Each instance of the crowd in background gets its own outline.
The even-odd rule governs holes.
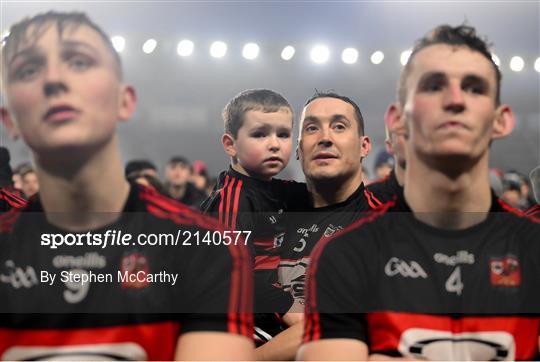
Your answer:
[[[190,161],[182,156],[172,156],[168,162],[162,176],[153,161],[145,159],[130,160],[126,163],[125,172],[126,177],[129,181],[136,182],[149,186],[166,195],[192,207],[199,208],[200,204],[209,196],[216,183],[216,177],[209,174],[206,163],[201,160]],[[533,206],[535,202],[529,180],[527,176],[515,170],[503,170],[499,168],[491,168],[490,173],[491,186],[496,195],[513,207],[522,210],[526,210]],[[31,197],[39,191],[39,183],[32,165],[25,162],[12,168],[9,163],[9,156],[3,156],[1,160],[1,169],[2,187],[11,187],[18,195],[27,199]],[[367,184],[387,177],[390,173],[394,166],[394,158],[385,150],[381,150],[376,156],[374,167],[370,174],[364,167],[364,183]]]

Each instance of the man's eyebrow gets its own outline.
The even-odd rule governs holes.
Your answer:
[[[84,48],[88,50],[94,54],[97,55],[98,53],[97,49],[91,45],[87,43],[78,41],[70,40],[63,40],[61,44],[63,50],[65,48],[69,49]]]
[[[319,122],[319,118],[315,116],[307,116],[304,118],[302,123],[311,122]]]
[[[473,82],[477,82],[481,83],[486,86],[490,85],[489,84],[488,80],[484,77],[476,74],[466,74],[464,78],[464,81]]]
[[[37,47],[33,46],[32,46],[19,51],[13,55],[9,61],[8,65],[11,66],[14,61],[21,57],[25,58],[29,58],[34,57],[41,55],[41,53]]]
[[[343,121],[343,120],[350,124],[351,121],[348,117],[342,114],[334,114],[331,119],[332,122],[339,121]]]
[[[443,79],[446,77],[444,73],[436,71],[431,71],[433,72],[428,72],[422,75],[422,76],[420,79],[420,83],[425,81],[434,79],[436,80]]]

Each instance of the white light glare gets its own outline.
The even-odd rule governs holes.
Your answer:
[[[328,47],[327,47],[323,45],[319,45],[317,46],[316,46],[312,49],[310,54],[312,61],[318,64],[321,64],[327,62],[329,58],[330,53]]]
[[[249,60],[254,60],[252,59],[258,58],[257,57],[259,53],[259,47],[257,44],[253,43],[248,43],[244,45],[242,52],[243,57]]]
[[[157,41],[154,39],[148,39],[143,45],[142,49],[145,54],[149,54],[153,52],[156,48],[157,44]]]
[[[535,62],[534,65],[534,69],[538,72],[540,73],[540,57],[538,57]]]
[[[524,61],[521,57],[517,56],[515,56],[511,58],[510,62],[510,66],[511,70],[515,72],[519,72],[523,70],[524,66]]]
[[[371,56],[371,58],[370,59],[373,64],[380,64],[384,59],[384,53],[381,51],[375,51]]]
[[[295,48],[292,46],[287,46],[282,50],[281,55],[281,57],[282,59],[287,61],[293,58],[293,57],[295,53]]]
[[[494,53],[492,53],[491,56],[492,59],[495,64],[499,67],[500,67],[500,58]]]
[[[412,52],[412,50],[406,50],[401,53],[400,60],[402,65],[405,66],[407,63]]]
[[[194,44],[191,40],[184,39],[179,42],[177,46],[177,52],[179,56],[185,57],[190,56],[193,52],[194,48]]]
[[[356,49],[352,48],[347,48],[343,50],[342,55],[342,61],[346,64],[353,64],[357,62],[358,58],[358,52]]]
[[[0,37],[0,42],[2,42],[3,43],[10,34],[10,31],[9,30],[5,30],[4,33],[3,31]]]
[[[227,46],[224,42],[220,41],[213,42],[210,48],[210,52],[211,56],[217,58],[221,58],[225,56],[227,52]]]
[[[118,53],[122,53],[125,48],[125,46],[126,42],[124,37],[120,36],[113,36],[111,39],[113,46]]]

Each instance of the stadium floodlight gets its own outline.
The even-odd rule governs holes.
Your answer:
[[[534,69],[538,72],[540,73],[540,57],[538,57],[535,62],[534,65]]]
[[[295,49],[294,47],[289,45],[284,48],[281,53],[281,57],[282,59],[287,61],[293,58],[293,57],[295,53]]]
[[[242,54],[245,59],[252,60],[257,58],[259,54],[259,47],[257,44],[253,43],[248,43],[244,45],[242,52]]]
[[[151,38],[151,39],[146,40],[144,44],[143,45],[142,49],[145,54],[150,54],[155,50],[157,45],[157,41],[156,40]]]
[[[225,56],[227,52],[227,44],[221,41],[216,41],[211,45],[210,49],[210,53],[212,57],[217,58],[221,58]]]
[[[119,53],[123,52],[125,48],[126,42],[125,38],[121,36],[113,36],[111,39],[111,41],[115,50]]]
[[[492,59],[495,64],[499,67],[500,67],[500,58],[494,53],[492,53],[491,56]]]
[[[518,56],[515,56],[511,58],[510,63],[510,69],[515,72],[519,72],[523,70],[524,66],[524,59]]]
[[[323,45],[317,45],[312,49],[310,54],[312,61],[318,64],[326,63],[328,61],[330,54],[329,48]]]
[[[342,61],[346,64],[353,64],[357,62],[359,53],[358,52],[355,48],[347,48],[343,50],[342,55]]]
[[[410,50],[406,50],[401,53],[400,60],[401,64],[404,66],[406,65],[412,53],[412,50],[408,49]]]
[[[381,63],[384,59],[384,53],[381,51],[376,51],[371,55],[370,59],[373,64],[377,65]]]
[[[194,49],[194,43],[190,40],[184,39],[180,41],[179,42],[177,46],[177,52],[179,56],[185,57],[189,56],[193,53]]]

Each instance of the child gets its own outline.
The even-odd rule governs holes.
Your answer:
[[[225,131],[222,137],[222,142],[225,152],[232,158],[229,170],[221,173],[213,193],[201,206],[205,212],[215,214],[223,225],[232,229],[251,232],[248,241],[255,258],[255,311],[263,312],[278,311],[285,315],[283,320],[288,326],[298,321],[299,317],[286,311],[296,311],[291,294],[282,290],[277,284],[277,268],[279,264],[279,253],[284,231],[283,212],[295,208],[293,204],[303,199],[307,192],[304,184],[273,179],[288,164],[292,150],[293,112],[290,105],[283,96],[271,90],[263,89],[255,89],[241,92],[228,103],[223,112]],[[280,323],[276,323],[276,319],[266,314],[255,318],[255,340],[260,344],[270,340],[272,336],[281,331]],[[278,355],[266,354],[264,358],[279,359]]]

